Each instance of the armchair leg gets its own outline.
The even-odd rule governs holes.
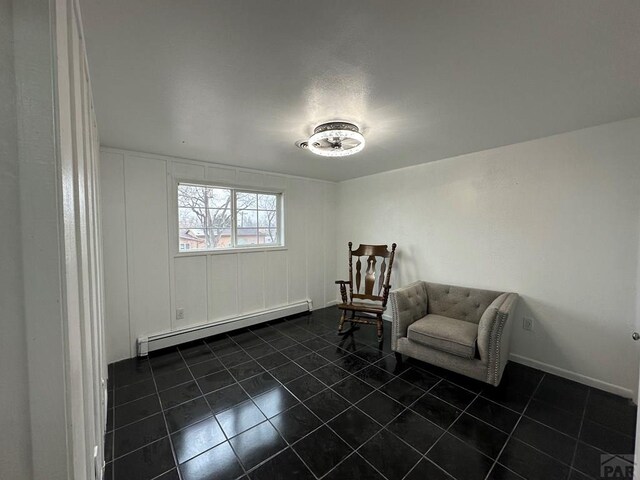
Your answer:
[[[398,364],[402,364],[403,361],[402,356],[399,352],[394,352],[395,357],[396,361]]]
[[[344,311],[343,309],[339,323],[338,330],[338,334],[342,333],[343,326],[345,322],[347,314],[345,309]]]

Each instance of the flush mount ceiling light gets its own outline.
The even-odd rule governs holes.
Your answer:
[[[361,151],[365,145],[365,140],[357,126],[351,123],[343,122],[329,122],[317,126],[308,141],[299,142],[298,147],[310,150],[312,153],[323,156],[336,157],[352,155]]]

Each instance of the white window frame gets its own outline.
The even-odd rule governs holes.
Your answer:
[[[286,249],[285,238],[285,224],[284,220],[285,212],[285,191],[281,189],[276,189],[258,188],[247,186],[218,183],[208,182],[201,180],[176,180],[175,186],[174,207],[174,216],[176,228],[175,233],[177,238],[176,249],[176,256],[208,255],[226,253],[235,253],[247,251],[282,250]],[[232,246],[212,249],[191,249],[183,251],[180,250],[180,241],[179,202],[178,193],[180,185],[187,185],[197,187],[217,188],[231,191],[231,240]],[[237,217],[236,192],[255,194],[268,194],[276,196],[276,200],[278,243],[268,244],[237,245]]]

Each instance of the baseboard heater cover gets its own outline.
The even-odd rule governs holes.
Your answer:
[[[213,323],[205,324],[169,332],[139,337],[137,341],[137,356],[146,356],[149,352],[173,346],[230,331],[247,327],[272,320],[313,310],[311,299],[284,306],[231,318]]]

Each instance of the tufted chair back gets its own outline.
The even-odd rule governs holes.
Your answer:
[[[488,307],[502,292],[453,286],[426,282],[426,286],[428,298],[428,313],[470,322],[478,324],[482,315]]]

